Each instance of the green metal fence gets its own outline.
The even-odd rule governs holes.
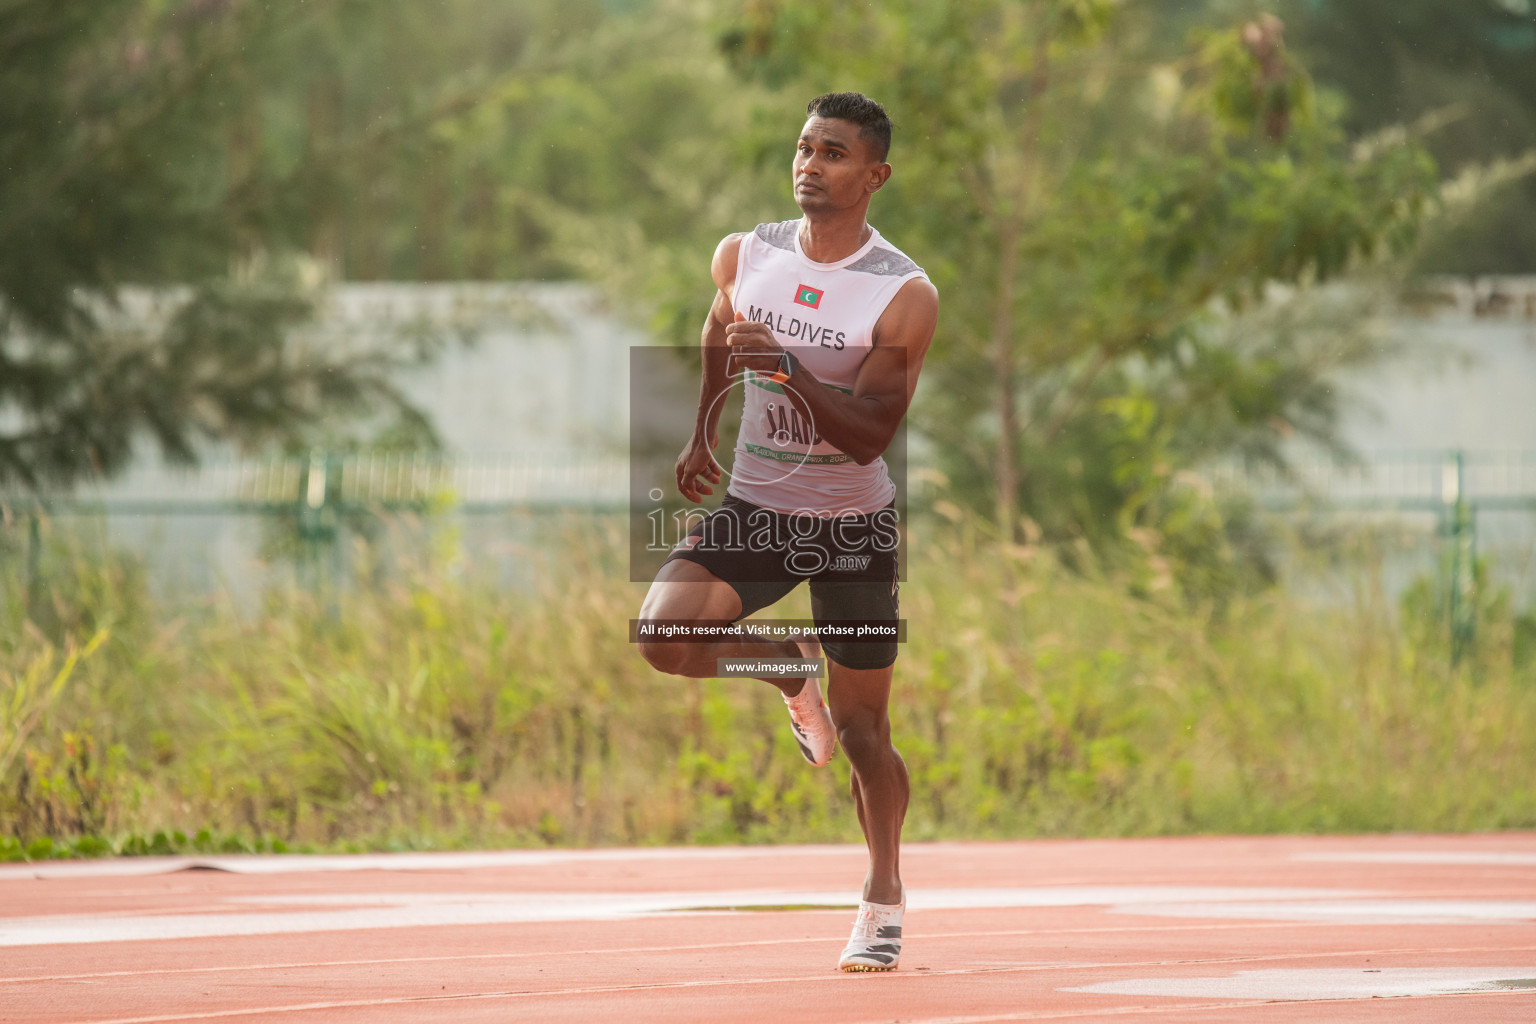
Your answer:
[[[25,534],[27,571],[35,589],[39,572],[39,523],[42,518],[92,514],[108,517],[275,516],[293,526],[312,579],[339,570],[339,537],[348,522],[373,513],[437,511],[477,515],[513,511],[618,511],[626,508],[630,468],[623,457],[564,452],[509,456],[458,456],[375,452],[340,454],[316,450],[307,456],[209,462],[195,469],[142,468],[107,483],[54,492],[0,495],[0,519],[13,534]],[[1213,490],[1243,493],[1277,514],[1359,515],[1392,512],[1433,515],[1442,551],[1449,554],[1448,602],[1457,650],[1471,642],[1473,567],[1477,556],[1479,515],[1494,511],[1532,512],[1530,538],[1536,543],[1536,451],[1441,451],[1371,452],[1355,463],[1303,458],[1283,472],[1272,467],[1229,463],[1209,467],[1199,475]]]
[[[1474,640],[1475,620],[1474,589],[1479,513],[1499,511],[1536,512],[1536,451],[1470,452],[1459,450],[1426,451],[1374,452],[1352,464],[1322,459],[1299,460],[1282,472],[1274,467],[1230,463],[1212,468],[1206,478],[1217,488],[1249,495],[1265,507],[1281,513],[1328,513],[1397,512],[1433,514],[1450,562],[1445,584],[1454,658],[1460,659]]]
[[[627,506],[628,464],[623,458],[562,452],[509,456],[457,456],[387,452],[333,453],[317,450],[305,456],[207,462],[195,468],[141,467],[111,481],[63,490],[0,494],[0,526],[23,539],[29,595],[37,592],[41,583],[42,521],[97,516],[107,521],[202,517],[263,518],[292,531],[298,583],[310,587],[342,575],[342,542],[349,529],[382,515],[436,512],[477,515],[524,511],[538,513],[617,511]]]
[[[1205,475],[1215,487],[1246,492],[1268,507],[1289,511],[1304,506],[1350,509],[1421,511],[1439,511],[1461,504],[1474,509],[1536,509],[1536,451],[1505,451],[1417,450],[1366,453],[1358,462],[1344,463],[1323,458],[1298,459],[1284,472],[1271,466],[1225,463],[1211,468]]]
[[[623,458],[563,453],[508,456],[457,456],[411,453],[330,453],[316,449],[307,456],[207,462],[196,468],[163,467],[138,469],[112,481],[41,493],[0,495],[0,503],[18,513],[33,511],[62,514],[86,511],[113,514],[310,514],[327,508],[420,508],[447,505],[465,512],[493,511],[514,507],[620,508],[625,504],[628,466]]]

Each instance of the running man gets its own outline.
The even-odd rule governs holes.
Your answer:
[[[717,293],[702,333],[703,376],[695,428],[675,467],[680,494],[698,504],[723,478],[713,455],[721,406],[733,383],[742,383],[746,402],[729,485],[721,507],[698,524],[661,567],[642,605],[640,619],[733,623],[769,606],[807,580],[816,624],[897,622],[895,489],[882,458],[909,406],[936,324],[939,296],[921,268],[882,238],[866,219],[869,201],[890,177],[891,122],[881,105],[859,93],[832,93],[811,100],[792,164],[793,192],[802,217],[727,236],[715,250],[711,270]],[[823,632],[830,710],[816,677],[765,678],[782,691],[801,752],[813,766],[828,764],[839,741],[852,767],[852,794],[870,856],[859,913],[838,967],[848,971],[885,971],[897,968],[905,895],[899,872],[899,841],[910,789],[905,764],[891,743],[887,708],[898,644],[834,639]],[[642,642],[641,653],[657,670],[689,677],[714,678],[719,658],[815,658],[817,644],[747,638],[710,643]]]

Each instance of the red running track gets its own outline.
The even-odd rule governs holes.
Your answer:
[[[186,1021],[360,1022],[597,1021],[950,1022],[1054,1020],[1275,1024],[1294,1021],[1536,1022],[1536,833],[1502,835],[1219,838],[911,844],[903,851],[909,903],[902,967],[892,974],[847,975],[834,971],[865,865],[858,847],[713,848],[309,857],[199,857],[0,866],[0,1021],[33,1024]]]

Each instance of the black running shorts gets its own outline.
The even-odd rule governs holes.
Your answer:
[[[817,624],[866,622],[895,623],[898,617],[898,562],[899,524],[894,504],[870,514],[840,517],[783,514],[726,494],[721,506],[697,523],[666,560],[685,559],[701,565],[732,586],[742,601],[742,619],[777,602],[802,582],[809,581],[813,617]],[[878,669],[893,665],[897,654],[896,641],[828,640],[821,642],[826,658],[850,669]]]

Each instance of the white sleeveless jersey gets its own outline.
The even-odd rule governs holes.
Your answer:
[[[833,263],[815,263],[802,252],[799,241],[800,220],[760,225],[741,240],[733,297],[734,311],[768,325],[781,345],[822,383],[850,394],[860,368],[871,350],[873,329],[892,298],[906,282],[926,274],[871,227],[871,238],[852,255]],[[728,492],[743,500],[780,512],[837,515],[871,513],[890,503],[896,491],[882,458],[862,466],[825,440],[784,395],[785,386],[749,372],[745,385],[745,407]]]

